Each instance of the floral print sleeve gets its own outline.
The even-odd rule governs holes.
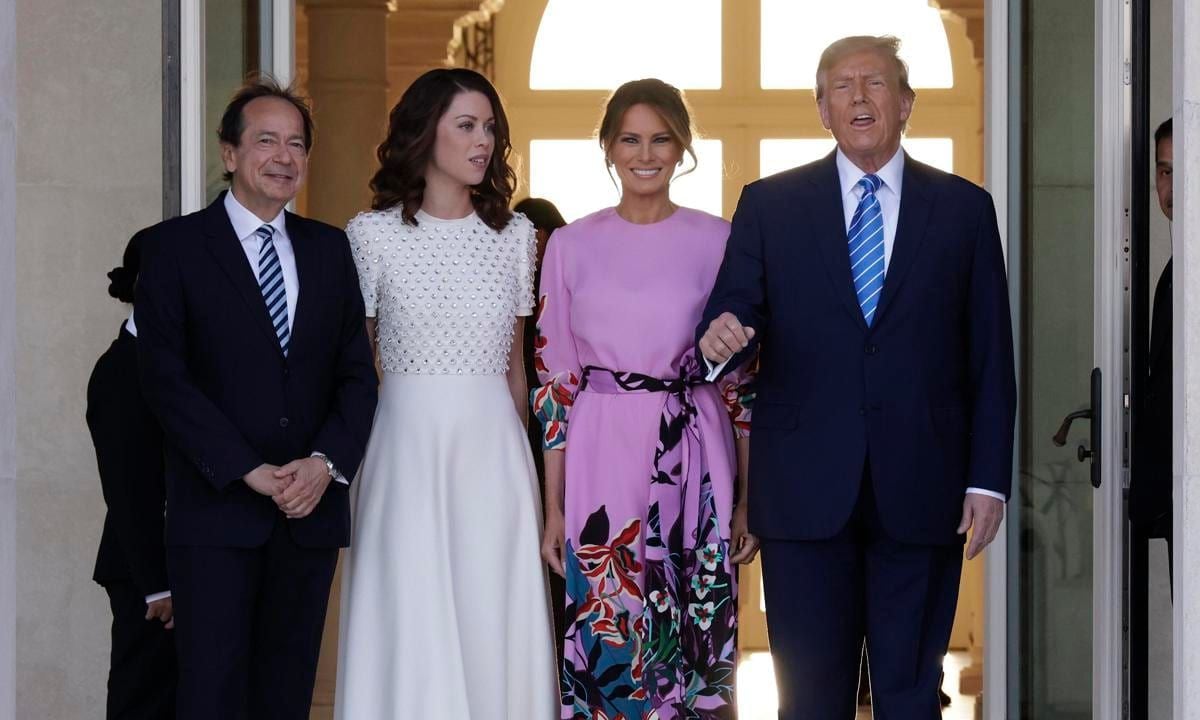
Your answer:
[[[537,335],[535,339],[535,365],[540,385],[531,391],[532,412],[543,427],[543,445],[545,449],[565,450],[569,413],[580,382],[581,368],[570,324],[570,291],[566,284],[563,271],[563,239],[561,229],[550,241],[543,261],[537,307]]]
[[[749,437],[753,402],[755,398],[754,382],[757,374],[759,354],[755,353],[744,365],[728,373],[718,381],[718,386],[734,428],[735,436],[739,438]]]

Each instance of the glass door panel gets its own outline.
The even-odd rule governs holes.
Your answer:
[[[1089,406],[1089,377],[1094,366],[1094,234],[1095,0],[1062,0],[1052,3],[1023,0],[1011,30],[1021,38],[1021,124],[1010,127],[1010,142],[1019,149],[1015,164],[1020,175],[1016,241],[1019,254],[1019,315],[1020,411],[1016,484],[1010,505],[1010,578],[1016,587],[1016,602],[1009,605],[1009,715],[1027,720],[1065,720],[1092,717],[1093,495],[1089,464],[1078,461],[1077,447],[1089,444],[1090,421],[1075,421],[1062,447],[1052,441],[1067,414]]]

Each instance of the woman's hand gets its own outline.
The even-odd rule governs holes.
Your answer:
[[[548,507],[546,515],[546,520],[541,549],[541,554],[544,560],[556,574],[565,578],[565,520],[563,510],[552,507]]]
[[[730,560],[731,564],[748,564],[756,557],[759,547],[759,541],[748,529],[748,517],[747,504],[743,502],[735,506],[731,526],[731,551]]]

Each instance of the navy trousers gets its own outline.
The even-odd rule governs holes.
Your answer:
[[[107,685],[106,720],[170,720],[175,716],[176,666],[174,631],[166,629],[159,619],[145,620],[147,608],[143,593],[132,582],[118,581],[106,584],[113,616],[110,667]]]
[[[928,546],[907,544],[891,539],[881,524],[869,475],[866,471],[854,513],[846,526],[833,537],[821,541],[762,540],[761,552],[768,631],[779,693],[779,720],[854,720],[860,661],[865,641],[868,657],[875,720],[935,720],[942,716],[937,690],[955,613],[962,562],[963,545]]]
[[[330,587],[337,560],[337,548],[308,549],[295,545],[281,516],[265,546],[254,548],[168,546],[168,568],[174,601],[179,673],[177,719],[183,720],[308,720]]]

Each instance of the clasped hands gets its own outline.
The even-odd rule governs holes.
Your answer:
[[[281,511],[290,519],[299,519],[308,516],[318,504],[332,479],[325,463],[320,457],[308,457],[292,461],[281,467],[263,463],[243,478],[244,482],[256,492],[272,498]]]

